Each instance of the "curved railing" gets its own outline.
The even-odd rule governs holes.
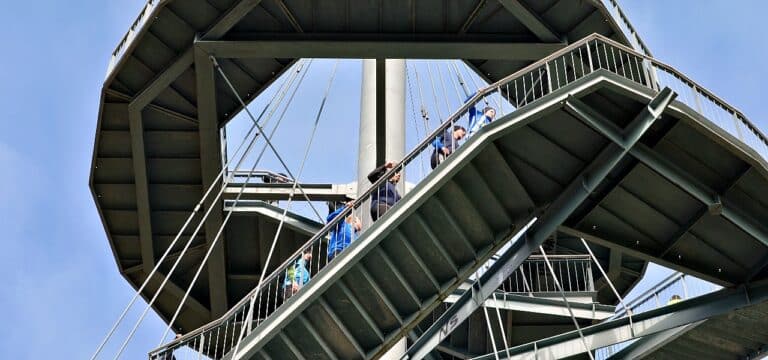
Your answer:
[[[161,4],[168,0],[148,0],[127,32],[120,41],[111,55],[106,76],[108,79],[123,55],[131,46],[139,34],[146,30],[144,26],[148,19],[155,17],[161,8]]]
[[[295,272],[307,270],[311,279],[332,262],[327,242],[332,232],[344,221],[362,220],[363,233],[371,224],[368,216],[371,206],[372,195],[398,172],[408,177],[408,182],[417,183],[430,173],[426,169],[435,154],[432,141],[454,126],[465,123],[468,113],[487,106],[495,107],[500,116],[524,107],[567,85],[598,71],[607,71],[657,91],[660,87],[669,86],[679,94],[689,93],[689,97],[679,95],[678,99],[708,117],[724,113],[731,114],[737,135],[744,142],[762,146],[763,152],[767,145],[763,134],[739,112],[683,75],[668,66],[598,34],[593,34],[501,80],[482,89],[451,115],[426,137],[398,163],[393,163],[391,168],[376,181],[355,201],[329,222],[306,243],[273,271],[259,286],[248,294],[222,317],[151,352],[150,359],[166,359],[176,351],[193,351],[216,359],[236,347],[239,339],[254,329],[284,303],[295,291],[300,291],[307,277],[297,277]],[[398,185],[401,192],[406,192],[402,185]]]
[[[621,30],[635,49],[648,56],[654,56],[646,45],[637,32],[628,17],[620,7],[617,0],[600,0],[609,12],[612,17],[616,20],[616,24]]]

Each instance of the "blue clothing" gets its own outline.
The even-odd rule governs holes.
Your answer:
[[[350,245],[350,243],[356,240],[357,234],[352,224],[348,223],[344,218],[331,230],[327,253],[329,260]],[[346,209],[343,205],[327,216],[327,222],[330,222]]]
[[[476,109],[474,102],[468,109],[469,116],[468,129],[468,136],[470,136],[484,126],[492,122],[492,120],[486,116],[482,111]],[[476,93],[472,93],[465,101],[465,103],[471,99]]]
[[[430,165],[432,169],[434,169],[451,154],[458,148],[458,140],[454,138],[453,133],[454,132],[453,127],[450,127],[444,131],[443,135],[437,137],[432,143],[434,150],[430,158]],[[443,152],[443,148],[448,151]]]
[[[447,148],[450,155],[454,150],[458,148],[458,140],[455,139],[453,135],[453,127],[448,127],[442,135],[437,137],[432,143],[436,151],[441,151],[442,148]]]
[[[310,278],[310,273],[306,266],[306,261],[302,255],[293,265],[294,270],[292,275],[289,270],[285,279],[284,286],[289,287],[295,282],[300,286],[302,286],[309,282]]]

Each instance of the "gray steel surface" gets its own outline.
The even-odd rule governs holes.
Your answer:
[[[211,78],[210,63],[193,44],[220,41],[267,41],[269,47],[282,52],[303,41],[321,46],[332,41],[375,42],[374,48],[393,52],[392,41],[416,45],[430,51],[430,57],[457,57],[466,59],[468,64],[490,81],[498,79],[589,33],[597,32],[628,43],[604,7],[600,3],[574,0],[457,2],[428,1],[410,2],[305,1],[285,3],[273,0],[236,0],[188,1],[151,0],[114,54],[102,91],[90,180],[91,189],[120,272],[137,289],[210,182],[221,158],[216,132],[241,109],[236,100],[226,92],[220,78]],[[254,239],[260,244],[261,234],[243,232],[239,240],[224,239],[212,256],[212,265],[191,294],[189,311],[183,311],[179,320],[182,332],[211,320],[238,300],[240,285],[232,281],[231,253],[248,253],[238,245]],[[220,63],[247,101],[252,100],[296,59],[276,53],[245,59],[220,59]],[[185,288],[184,280],[173,276],[155,308],[162,317],[168,317]],[[216,207],[192,247],[203,247],[210,242],[221,217],[219,204],[209,203],[203,208]],[[196,257],[180,263],[182,274],[195,266]],[[500,60],[498,49],[515,48]],[[142,295],[149,298],[153,293],[151,285]]]

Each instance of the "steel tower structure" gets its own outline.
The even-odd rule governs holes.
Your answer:
[[[614,356],[675,356],[695,358],[701,339],[724,339],[723,329],[748,330],[724,341],[709,341],[710,354],[751,356],[768,338],[758,327],[765,320],[768,268],[768,198],[760,189],[768,183],[767,138],[740,112],[675,69],[654,59],[616,4],[594,0],[364,1],[334,0],[150,0],[113,55],[102,92],[90,184],[121,274],[147,299],[157,297],[152,308],[167,322],[181,305],[174,328],[185,335],[149,353],[152,359],[166,359],[182,349],[209,358],[376,358],[405,338],[410,349],[402,357],[467,358],[480,355],[525,358],[591,357],[597,348],[628,340],[643,338]],[[317,262],[311,282],[286,302],[274,296],[297,255],[307,250],[321,254],[334,224],[320,224],[263,202],[288,197],[289,187],[249,188],[246,205],[232,201],[242,183],[221,180],[225,155],[222,127],[300,58],[370,58],[375,115],[361,120],[361,136],[376,144],[373,155],[361,151],[360,162],[380,164],[388,157],[387,130],[399,121],[385,94],[390,79],[387,59],[461,59],[489,84],[414,149],[408,149],[389,174],[408,170],[418,157],[428,156],[434,136],[461,120],[472,105],[495,100],[513,108],[467,140],[447,161],[413,184],[401,201],[333,261]],[[723,286],[724,290],[640,314],[611,317],[641,276],[649,260]],[[357,199],[351,211],[365,214],[370,196],[389,175],[370,185],[315,184],[307,196],[319,200]],[[190,245],[169,247],[192,210],[207,214],[199,231],[184,230]],[[232,216],[219,242],[217,234],[231,210]],[[498,311],[498,325],[489,320],[486,310]],[[191,284],[197,267],[206,269],[197,283]],[[273,253],[277,259],[264,269],[265,258]],[[223,198],[205,197],[208,191],[224,193]],[[271,274],[260,287],[259,273]]]

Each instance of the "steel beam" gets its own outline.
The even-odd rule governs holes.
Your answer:
[[[376,102],[375,115],[375,166],[379,166],[383,164],[387,161],[386,156],[387,125],[386,121],[387,109],[386,94],[387,96],[387,83],[386,59],[378,57],[375,61],[375,96]],[[369,72],[363,75],[370,75]]]
[[[224,211],[230,211],[249,214],[257,214],[266,218],[276,223],[280,222],[283,217],[283,210],[279,208],[260,201],[246,200],[240,200],[235,207],[233,199],[224,201]],[[284,218],[285,226],[293,230],[310,237],[317,233],[324,225],[313,220],[301,216],[289,211]],[[267,236],[260,233],[259,238],[271,238],[272,235]],[[263,230],[261,226],[259,230]]]
[[[555,31],[548,26],[546,22],[542,19],[531,9],[526,5],[517,0],[499,0],[500,3],[516,18],[527,28],[536,35],[538,39],[544,42],[559,42],[560,38]]]
[[[497,293],[495,298],[491,297],[487,298],[484,302],[484,306],[488,308],[497,308],[501,310],[525,312],[567,317],[571,317],[562,299],[555,299],[535,297],[524,295]],[[602,320],[610,317],[615,314],[615,307],[581,302],[577,299],[570,298],[569,302],[577,318],[597,320]],[[461,295],[457,294],[448,296],[444,301],[446,303],[455,303]]]
[[[209,309],[193,297],[189,296],[185,302],[184,306],[198,314],[203,322],[208,322],[211,318],[211,314]],[[180,287],[170,279],[166,283],[162,290],[181,300],[185,294],[185,290]],[[150,284],[156,284],[156,289],[165,279],[165,275],[157,271],[150,281]],[[147,293],[155,294],[152,290],[145,289],[146,294]],[[194,329],[182,329],[186,332]],[[147,297],[151,299],[151,296]],[[155,306],[159,306],[156,303]],[[170,319],[164,319],[167,321]],[[178,330],[178,325],[176,327]]]
[[[642,144],[638,144],[635,148],[631,149],[630,154],[663,177],[706,205],[709,209],[716,209],[723,217],[760,242],[768,246],[768,230],[740,209],[735,204],[731,204],[720,194],[699,181],[693,176],[652,149]],[[589,106],[575,98],[569,98],[566,102],[566,108],[568,112],[611,140],[626,149],[622,135],[616,125]]]
[[[636,337],[647,336],[667,330],[694,323],[768,301],[768,282],[757,285],[741,286],[734,288],[729,288],[653,310],[633,315],[631,324],[628,317],[624,317],[581,329],[586,341],[591,350],[630,340]],[[509,359],[558,359],[578,355],[585,351],[583,344],[577,331],[572,331],[564,334],[507,349],[512,355]],[[495,359],[495,355],[506,357],[506,351],[500,351],[495,354],[488,354],[475,359],[486,360]]]
[[[516,240],[503,253],[499,258],[427,331],[408,351],[404,359],[419,359],[432,350],[446,338],[482,304],[523,261],[548,238],[595,189],[627,154],[629,150],[635,145],[676,96],[669,88],[665,88],[650,103],[627,127],[621,135],[622,145],[609,144],[600,153],[566,188],[556,200],[546,210],[531,228],[522,230],[524,237]]]
[[[462,58],[469,54],[483,54],[484,59],[533,61],[538,60],[564,47],[564,43],[532,43],[508,42],[434,41],[387,40],[387,35],[383,39],[367,40],[313,40],[309,39],[279,40],[208,41],[199,39],[195,44],[217,58],[352,58],[407,58],[430,59]]]
[[[731,286],[736,282],[731,282],[713,276],[694,269],[689,268],[677,263],[659,258],[654,254],[647,252],[640,251],[634,248],[625,246],[576,229],[566,226],[561,226],[557,229],[562,233],[581,238],[583,238],[589,242],[612,249],[617,249],[629,256],[645,261],[652,262],[671,269],[682,272],[725,287]]]
[[[304,192],[311,201],[320,201],[343,202],[355,199],[357,190],[354,182],[350,184],[301,184]],[[287,200],[292,192],[292,184],[249,184],[242,191],[241,200],[259,200],[266,201]],[[231,182],[227,184],[223,194],[224,199],[228,200],[234,199],[241,190],[242,183]],[[305,201],[304,197],[294,197],[294,201]]]
[[[472,25],[476,19],[478,15],[481,8],[486,4],[487,0],[479,0],[477,4],[470,13],[464,22],[460,29],[458,33],[461,34],[465,34]]]
[[[603,287],[608,285],[608,281],[615,282],[624,270],[629,270],[622,267],[622,253],[620,249],[614,248],[609,248],[608,270],[606,274],[608,278],[602,278],[598,279],[595,283],[595,287],[597,292],[601,291]]]
[[[607,358],[607,360],[632,359],[641,359],[648,356],[699,325],[707,320],[703,320],[698,322],[667,330],[662,331],[642,338],[616,353]]]
[[[194,63],[193,47],[190,47],[183,52],[167,67],[158,75],[134,97],[129,106],[140,109],[152,102],[153,100]],[[240,0],[216,21],[200,39],[213,40],[221,38],[226,33],[247,14],[261,2],[261,0]]]
[[[214,186],[212,193],[216,193],[222,184],[215,182],[222,168],[220,156],[221,152],[219,124],[216,106],[216,94],[214,66],[209,57],[201,50],[195,49],[194,54],[197,92],[197,101],[200,143],[200,158],[203,190]],[[214,239],[223,223],[223,216],[222,203],[210,196],[203,202],[206,209],[212,209],[205,221],[205,231],[206,241],[209,247],[213,246],[207,265],[211,311],[214,318],[222,315],[228,310],[227,297],[227,287],[225,249],[225,236],[221,235],[215,245]]]
[[[137,213],[142,263],[146,273],[150,273],[155,265],[153,233],[151,222],[151,213],[148,189],[148,181],[144,137],[143,122],[141,110],[131,109],[128,112],[134,175],[134,181],[136,188],[136,195]]]

